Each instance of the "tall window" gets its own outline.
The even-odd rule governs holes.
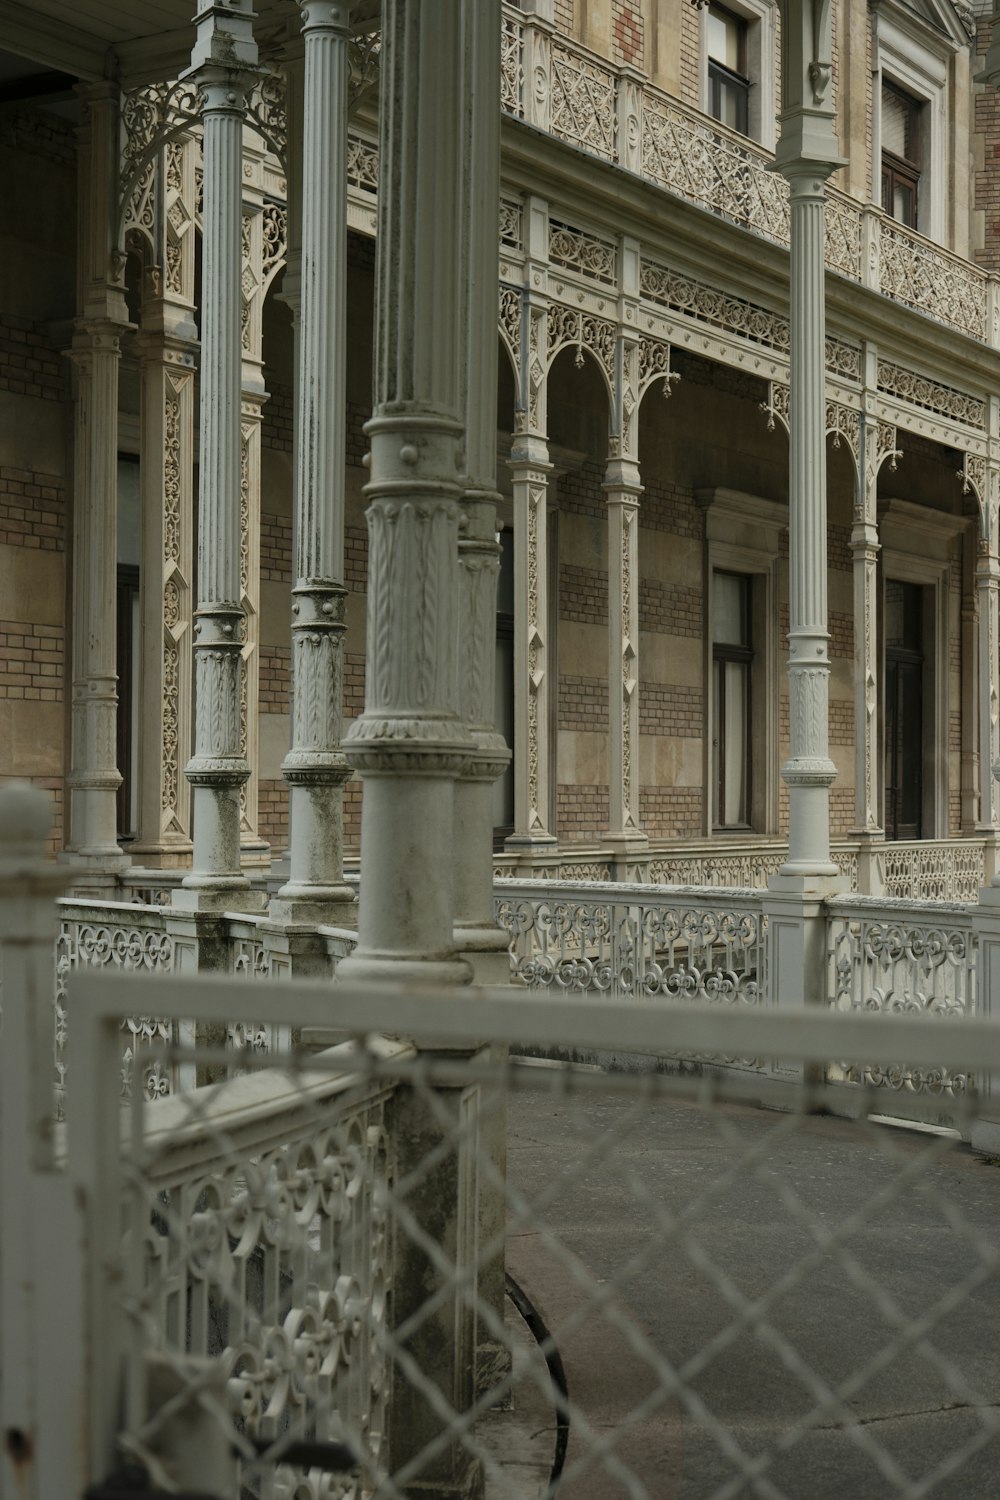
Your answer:
[[[747,44],[748,27],[746,21],[719,5],[709,4],[707,16],[708,93],[708,110],[716,119],[744,134],[748,133],[750,83],[748,75]]]
[[[917,584],[886,579],[884,597],[885,669],[885,833],[889,839],[916,839],[922,836],[924,728],[924,589]]]
[[[750,825],[751,785],[751,677],[754,652],[751,638],[750,577],[716,570],[712,584],[713,696],[713,825],[718,828],[746,828]]]
[[[883,209],[894,219],[914,229],[918,223],[918,192],[920,177],[919,163],[921,151],[920,134],[922,104],[893,85],[884,82],[881,91],[881,199]]]

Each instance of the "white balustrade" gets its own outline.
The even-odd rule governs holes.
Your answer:
[[[678,886],[667,890],[619,883],[568,884],[563,882],[498,880],[494,885],[498,923],[510,934],[511,970],[514,979],[533,988],[574,993],[593,992],[617,996],[660,997],[676,1000],[706,999],[725,1005],[757,1005],[760,1000],[765,921],[758,892],[727,889],[723,901],[716,889]]]
[[[974,906],[956,902],[939,902],[919,907],[913,901],[854,897],[833,897],[827,904],[828,991],[833,1008],[844,1011],[880,1012],[904,1017],[928,1014],[947,1016],[973,1015],[977,1009],[977,941],[974,925]],[[845,1081],[874,1084],[891,1092],[952,1095],[967,1088],[968,1077],[942,1068],[915,1068],[902,1061],[884,1061],[844,1068]]]

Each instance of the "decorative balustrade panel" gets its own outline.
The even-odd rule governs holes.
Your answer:
[[[552,43],[549,85],[549,116],[551,133],[611,161],[616,161],[616,106],[617,78],[613,69],[561,39]]]
[[[924,841],[887,843],[881,856],[884,888],[887,895],[917,901],[977,901],[979,891],[985,881],[984,846],[979,840]]]
[[[917,309],[979,340],[987,340],[989,334],[987,311],[987,276],[983,271],[893,223],[885,221],[881,224],[879,290],[885,295]]]
[[[642,174],[682,197],[785,246],[789,241],[788,186],[780,175],[767,170],[768,156],[739,137],[722,132],[663,97],[655,98],[648,89],[644,97],[641,133]]]
[[[715,891],[690,886],[659,891],[649,886],[616,884],[573,885],[499,880],[495,885],[497,920],[510,936],[512,978],[532,988],[681,1000],[706,999],[726,1005],[757,1005],[761,997],[765,923],[758,894],[746,891],[727,890],[724,904]]]
[[[827,947],[829,998],[834,1009],[884,1012],[901,1016],[930,1013],[951,1017],[976,1012],[976,943],[970,907],[962,903],[941,903],[918,909],[910,900],[833,898],[828,904]],[[943,1069],[914,1069],[902,1061],[883,1060],[864,1065],[853,1064],[843,1070],[846,1081],[871,1083],[890,1092],[953,1095],[967,1088],[968,1076]]]
[[[273,1068],[143,1108],[144,1153],[130,1165],[126,1195],[131,1237],[145,1246],[130,1299],[137,1364],[159,1358],[181,1372],[187,1359],[212,1362],[218,1405],[212,1420],[228,1429],[228,1444],[240,1457],[239,1494],[267,1500],[302,1495],[359,1497],[372,1493],[359,1472],[337,1479],[293,1468],[276,1455],[281,1442],[347,1443],[366,1469],[376,1470],[387,1429],[390,1361],[385,1351],[387,1314],[392,1292],[392,1237],[384,1205],[395,1175],[395,1153],[386,1113],[394,1087],[383,1079],[351,1084],[333,1050],[319,1082],[309,1073]],[[151,1410],[129,1445],[148,1461],[156,1453],[158,1414]],[[251,1447],[277,1450],[257,1463]],[[190,1366],[195,1381],[207,1366]]]
[[[121,903],[94,903],[64,899],[59,901],[60,927],[55,949],[54,1052],[56,1118],[65,1118],[67,1078],[66,1047],[69,1021],[66,1002],[67,975],[81,967],[144,973],[172,971],[175,945],[165,930],[163,911],[150,906]],[[148,1015],[133,1015],[122,1018],[121,1096],[128,1099],[133,1085],[133,1066],[137,1047],[178,1040],[168,1023]],[[152,1057],[143,1073],[142,1087],[146,1097],[160,1097],[175,1088],[180,1081]]]

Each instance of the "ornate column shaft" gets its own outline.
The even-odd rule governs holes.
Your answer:
[[[966,458],[967,481],[974,478],[980,510],[980,526],[977,546],[976,585],[978,629],[980,786],[979,831],[994,835],[1000,828],[1000,787],[996,778],[1000,773],[1000,557],[998,553],[998,528],[1000,524],[1000,465],[995,458],[980,460]]]
[[[78,371],[74,421],[73,631],[69,850],[108,879],[130,863],[118,846],[116,795],[121,779],[116,763],[117,677],[116,644],[117,472],[118,439],[117,426],[120,336],[129,326],[123,291],[113,266],[115,221],[117,208],[119,94],[114,84],[97,84],[86,90],[81,144],[79,257],[83,272],[82,297],[71,354]]]
[[[233,891],[248,893],[248,883],[240,868],[240,790],[250,770],[241,748],[241,697],[244,614],[240,601],[241,419],[241,234],[242,132],[246,94],[253,82],[256,59],[249,0],[235,0],[225,15],[206,1],[197,18],[198,35],[192,57],[193,71],[203,93],[203,251],[198,593],[195,630],[196,748],[186,773],[194,788],[194,866],[184,882],[181,904],[218,905],[231,901]]]
[[[781,874],[808,878],[838,874],[830,857],[829,788],[837,772],[828,752],[829,661],[828,657],[826,510],[824,215],[826,179],[838,163],[829,90],[831,71],[830,0],[819,0],[811,7],[790,7],[782,38],[782,128],[775,164],[789,182],[791,255],[789,633],[790,756],[781,772],[789,788],[789,855]]]
[[[466,462],[460,542],[459,687],[461,716],[472,736],[473,747],[455,787],[455,835],[454,876],[456,945],[472,963],[477,981],[503,983],[508,981],[507,938],[494,920],[492,887],[493,787],[511,755],[495,724],[496,610],[500,552],[496,534],[496,441],[497,249],[499,228],[500,8],[491,3],[464,8],[466,70],[463,104],[468,165],[464,173],[462,298],[464,303]]]
[[[470,971],[454,954],[452,885],[446,875],[454,855],[454,781],[471,743],[458,717],[457,662],[458,548],[464,355],[457,309],[462,190],[462,89],[433,86],[432,79],[461,80],[464,66],[459,0],[440,0],[431,7],[385,0],[383,25],[376,295],[374,412],[366,428],[370,443],[366,706],[346,741],[364,780],[359,945],[338,972],[356,977],[415,978],[448,983],[467,981]]]
[[[604,488],[608,513],[609,593],[609,747],[610,839],[632,848],[644,848],[649,842],[639,825],[638,618],[639,561],[638,557],[639,499],[642,492],[638,463],[629,459],[612,459],[607,466]]]
[[[548,581],[548,477],[552,470],[544,437],[525,432],[516,434],[509,462],[512,475],[514,522],[514,566],[515,784],[514,833],[507,839],[507,846],[553,845],[556,840],[550,829],[550,775]]]
[[[282,770],[291,787],[290,877],[272,908],[275,915],[331,921],[353,904],[353,891],[343,883],[343,784],[351,770],[340,748],[344,618],[343,546],[346,445],[346,159],[348,60],[350,6],[301,0],[305,51],[303,112],[300,312],[298,330],[297,428],[295,462],[295,540],[296,574],[292,607],[292,744]]]
[[[194,408],[197,330],[194,320],[195,250],[194,237],[195,141],[186,138],[169,144],[160,160],[161,205],[158,267],[147,283],[139,342],[141,361],[142,654],[137,838],[130,851],[146,865],[165,867],[186,863],[190,855],[190,786],[182,772],[192,750],[192,665]]]
[[[882,832],[879,810],[879,755],[878,710],[880,678],[877,595],[877,562],[880,549],[877,526],[876,495],[878,467],[878,422],[865,418],[862,424],[861,470],[851,538],[854,595],[855,751],[855,832],[880,839]]]

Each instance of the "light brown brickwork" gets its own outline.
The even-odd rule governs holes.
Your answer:
[[[651,838],[698,837],[702,831],[703,797],[701,788],[656,786],[641,786],[640,791],[640,825]]]
[[[290,518],[264,512],[261,514],[260,535],[260,576],[262,580],[292,582],[292,524]]]
[[[558,835],[561,842],[591,842],[599,838],[609,825],[609,797],[607,784],[588,785],[559,783],[557,790],[557,823]]]
[[[665,584],[649,578],[640,579],[639,594],[639,630],[700,639],[704,632],[704,608],[701,588],[678,584]]]
[[[271,780],[261,779],[258,784],[258,832],[271,846],[276,855],[288,845],[288,787],[283,779]]]
[[[563,674],[559,679],[558,690],[558,728],[564,730],[577,730],[586,732],[603,728],[608,723],[609,705],[608,685],[606,679],[590,678]]]
[[[344,556],[345,582],[348,589],[362,594],[366,591],[367,577],[367,529],[347,526],[345,530],[345,551]]]
[[[854,746],[854,711],[853,702],[836,699],[829,703],[829,741],[830,745]]]
[[[564,564],[559,568],[559,612],[561,618],[582,623],[595,623],[606,624],[608,620],[608,578],[606,572]]]
[[[704,691],[699,687],[664,684],[639,681],[639,722],[641,734],[668,737],[701,738],[704,732]]]
[[[982,138],[983,167],[974,173],[973,194],[973,208],[984,215],[983,244],[974,246],[974,258],[981,265],[993,271],[1000,270],[1000,92],[990,86],[976,90],[974,102],[974,129]],[[984,16],[978,21],[974,73],[984,64],[990,40],[990,20]]]
[[[704,514],[695,502],[691,491],[681,486],[659,480],[655,474],[643,474],[644,491],[640,505],[640,528],[639,551],[642,559],[642,531],[646,529],[666,532],[699,540],[704,539]]]
[[[283,646],[261,646],[259,654],[259,707],[261,713],[288,713],[290,706],[291,680],[291,648]]]
[[[360,653],[345,652],[343,675],[343,711],[346,718],[355,718],[360,716],[364,707],[365,681],[365,656]]]
[[[830,635],[828,650],[831,658],[852,659],[854,650],[853,616],[844,612],[828,611],[828,628]]]
[[[64,639],[62,626],[0,620],[0,698],[55,702],[63,700],[64,668]]]
[[[0,466],[0,543],[42,550],[62,552],[66,547],[65,491],[61,479],[51,474]]]

